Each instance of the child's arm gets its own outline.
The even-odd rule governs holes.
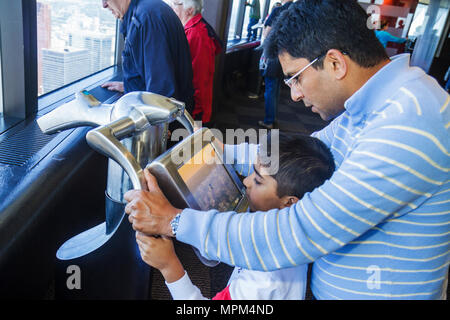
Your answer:
[[[182,278],[185,274],[184,269],[175,252],[171,238],[163,237],[158,238],[151,236],[147,236],[137,231],[136,235],[136,239],[143,261],[160,271],[168,283],[174,282]]]
[[[175,252],[172,240],[166,237],[156,238],[152,236],[147,236],[139,232],[136,232],[136,239],[140,252],[142,258],[144,262],[157,269],[161,272],[164,278],[174,300],[202,300],[206,299],[195,285],[193,285],[184,269]]]

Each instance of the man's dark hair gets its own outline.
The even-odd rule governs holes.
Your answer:
[[[301,199],[306,192],[310,192],[321,185],[332,176],[335,169],[334,159],[329,149],[321,140],[307,135],[279,133],[279,147],[278,172],[271,176],[277,181],[277,193],[278,197],[293,195]],[[260,153],[261,166],[266,167],[270,166],[265,156],[270,156],[271,145],[274,141],[273,135],[269,134],[267,138],[267,144],[261,144]]]
[[[287,53],[294,58],[305,58],[310,61],[324,54],[331,49],[336,49],[348,54],[350,58],[360,66],[366,68],[374,66],[388,58],[384,48],[377,39],[373,30],[367,27],[368,16],[362,7],[354,0],[299,0],[282,13],[275,23],[264,43],[265,53],[269,58],[274,58],[283,53]],[[312,66],[318,68],[323,68],[323,60],[321,59]]]

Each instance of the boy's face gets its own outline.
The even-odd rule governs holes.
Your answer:
[[[298,201],[298,198],[294,196],[288,196],[278,197],[277,192],[277,181],[272,176],[268,175],[266,168],[260,165],[258,160],[254,166],[254,172],[249,176],[245,178],[243,182],[247,189],[246,190],[247,197],[249,201],[250,211],[267,211],[275,208],[280,209],[291,205]]]

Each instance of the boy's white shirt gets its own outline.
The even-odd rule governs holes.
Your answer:
[[[232,300],[303,300],[305,297],[307,277],[307,265],[302,265],[291,268],[287,268],[269,272],[256,271],[239,268],[235,268],[228,282],[230,295]],[[199,289],[191,281],[186,271],[185,275],[180,279],[174,282],[166,284],[174,300],[208,300],[201,293]]]

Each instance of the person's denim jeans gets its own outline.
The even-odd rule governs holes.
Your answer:
[[[249,21],[247,29],[248,33],[248,35],[247,36],[249,40],[256,40],[257,34],[257,29],[252,29],[252,25],[253,26],[258,23],[258,19],[254,18],[249,18]]]
[[[278,103],[280,90],[281,80],[280,78],[264,77],[265,83],[265,96],[264,94],[265,102],[265,113],[264,124],[273,124],[276,118],[277,113],[278,109]]]

